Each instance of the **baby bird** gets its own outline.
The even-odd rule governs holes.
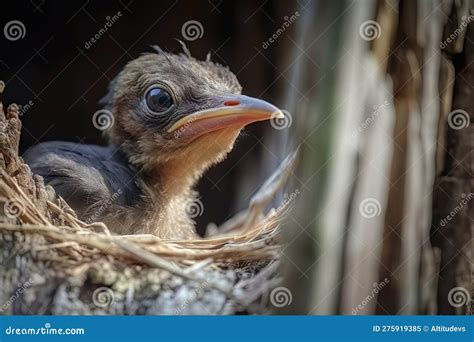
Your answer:
[[[83,221],[89,222],[102,221],[116,234],[150,233],[164,239],[188,239],[197,237],[189,211],[197,197],[193,187],[207,169],[223,160],[231,150],[242,128],[253,122],[283,117],[282,112],[275,106],[259,99],[241,95],[241,86],[236,77],[229,69],[209,60],[200,61],[187,54],[175,54],[164,52],[158,48],[156,53],[147,53],[128,63],[110,84],[108,93],[100,102],[111,116],[111,125],[104,132],[109,144],[105,147],[64,142],[47,142],[36,145],[25,153],[24,158],[34,172],[42,176],[69,204]]]

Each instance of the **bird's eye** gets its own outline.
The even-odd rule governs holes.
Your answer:
[[[149,109],[153,112],[158,113],[162,113],[168,110],[173,104],[173,99],[171,95],[165,90],[161,88],[156,87],[149,90],[146,95],[146,103]]]

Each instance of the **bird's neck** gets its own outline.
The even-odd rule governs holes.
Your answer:
[[[153,170],[148,173],[150,181],[154,186],[159,196],[165,196],[170,199],[181,197],[188,197],[192,191],[193,187],[201,177],[204,171],[202,168],[197,168],[193,165],[189,165],[189,161],[183,160],[172,160],[165,163],[157,165]]]
[[[169,236],[185,236],[194,232],[194,225],[193,216],[189,216],[189,210],[194,208],[197,195],[193,188],[208,168],[222,161],[231,149],[241,129],[233,127],[219,131],[213,134],[208,134],[195,140],[186,147],[169,154],[165,157],[157,154],[153,149],[141,154],[139,158],[129,158],[130,162],[134,164],[140,170],[144,193],[144,200],[139,205],[144,206],[149,215],[153,215],[152,221],[158,221],[153,225],[161,230],[158,235],[165,238]]]
[[[149,231],[163,238],[178,238],[187,239],[196,237],[193,218],[189,211],[194,208],[197,195],[193,188],[203,172],[199,172],[194,168],[187,167],[184,162],[168,162],[157,166],[143,175],[142,179],[144,183],[145,199],[142,203],[145,207],[154,227],[159,227],[159,230]]]
[[[239,130],[233,129],[223,130],[219,135],[208,135],[201,138],[191,145],[169,158],[158,160],[153,164],[149,166],[147,173],[151,182],[157,186],[157,190],[161,197],[164,192],[170,198],[174,198],[184,196],[189,196],[192,189],[203,175],[206,170],[223,160],[227,154],[232,148]]]

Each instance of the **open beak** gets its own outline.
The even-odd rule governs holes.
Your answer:
[[[227,96],[222,99],[222,104],[217,107],[200,111],[187,115],[176,122],[168,129],[168,133],[174,133],[183,138],[196,138],[204,134],[215,131],[231,127],[242,128],[247,125],[254,122],[272,119],[284,118],[284,114],[275,106],[265,101],[243,95]]]

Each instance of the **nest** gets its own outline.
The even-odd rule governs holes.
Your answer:
[[[217,229],[219,233],[208,238],[196,240],[164,240],[151,235],[130,235],[120,236],[111,234],[107,226],[100,222],[89,224],[80,220],[72,209],[50,186],[46,186],[40,176],[34,175],[18,154],[21,126],[19,106],[11,104],[5,112],[0,101],[0,200],[4,211],[0,215],[0,246],[3,251],[0,280],[4,302],[21,288],[21,296],[30,313],[80,314],[97,312],[122,314],[153,313],[177,314],[181,313],[220,314],[242,312],[260,313],[266,311],[266,298],[268,291],[278,283],[278,256],[281,249],[280,224],[289,208],[284,202],[279,208],[264,213],[276,194],[285,184],[295,163],[295,153],[289,156],[253,197],[247,209],[237,214]],[[44,303],[33,297],[46,289],[52,290],[49,307],[44,310]],[[25,313],[22,305],[4,306],[0,312]],[[113,300],[103,305],[105,294],[111,295]],[[202,305],[204,299],[211,311],[203,311]],[[101,289],[102,298],[97,297],[97,289]]]

